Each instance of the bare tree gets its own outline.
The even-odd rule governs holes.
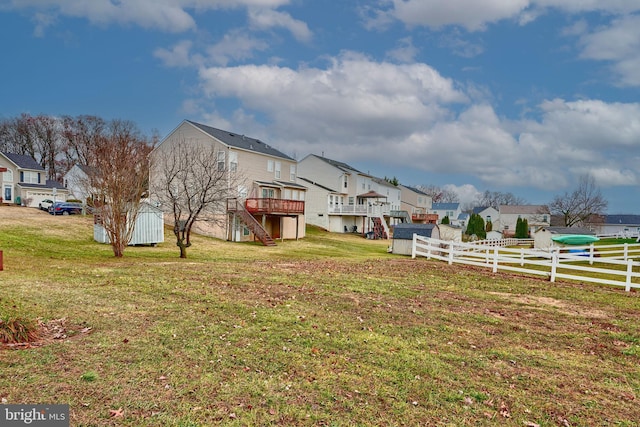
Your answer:
[[[165,143],[152,153],[151,195],[160,202],[164,211],[173,215],[174,225],[173,231],[176,238],[176,244],[180,249],[180,258],[187,258],[187,250],[191,245],[191,233],[197,220],[220,224],[225,220],[226,206],[227,199],[235,195],[238,184],[242,179],[237,170],[230,170],[226,165],[218,164],[218,153],[213,145],[208,146],[176,139],[173,144]]]
[[[28,155],[35,158],[36,154],[35,134],[32,129],[32,116],[23,113],[21,116],[10,119],[3,120],[0,126],[0,150],[17,154]]]
[[[434,185],[418,185],[417,188],[418,189],[426,194],[431,197],[434,203],[454,203],[459,202],[459,198],[457,194],[453,191]]]
[[[62,120],[62,144],[61,151],[64,155],[65,169],[68,170],[76,163],[83,165],[92,165],[95,161],[96,153],[94,141],[100,139],[105,133],[107,129],[107,123],[100,117],[88,115],[81,115],[76,117],[64,116]]]
[[[45,168],[47,175],[47,179],[56,181],[61,177],[62,173],[58,171],[57,157],[61,143],[61,122],[56,118],[51,116],[41,115],[29,118],[29,125],[34,137],[35,148],[40,158],[40,164]]]
[[[479,198],[475,201],[476,206],[488,207],[490,206],[496,208],[501,205],[525,205],[528,203],[525,199],[518,197],[513,194],[509,192],[505,192],[493,191],[485,190]]]
[[[585,174],[579,177],[578,187],[571,193],[565,191],[564,195],[557,195],[549,205],[551,214],[562,216],[564,224],[567,227],[584,225],[592,216],[598,216],[604,214],[608,205],[607,201],[603,196],[600,189],[596,184],[595,178],[590,174]]]
[[[105,133],[94,140],[95,148],[95,158],[89,169],[88,177],[84,185],[88,193],[94,194],[96,200],[93,208],[96,215],[107,234],[115,256],[122,257],[131,238],[142,198],[148,190],[148,180],[149,172],[148,155],[153,147],[154,141],[150,141],[141,135],[134,123],[127,121],[116,120],[109,122]]]

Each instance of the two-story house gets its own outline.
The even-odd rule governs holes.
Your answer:
[[[46,173],[44,168],[31,156],[12,153],[0,152],[0,188],[2,192],[0,194],[0,203],[6,203],[17,204],[30,207],[38,207],[40,202],[45,199],[55,199],[59,201],[63,201],[67,199],[67,190],[60,184],[54,181],[46,180]]]
[[[310,154],[298,163],[299,175],[308,188],[307,207],[307,222],[325,229],[331,232],[355,232],[364,233],[375,238],[388,238],[390,233],[388,221],[391,217],[392,207],[400,209],[401,204],[400,189],[390,184],[358,170],[347,164],[321,156]]]
[[[498,220],[492,222],[493,226],[493,230],[502,232],[504,237],[514,236],[518,219],[526,219],[529,227],[529,231],[532,236],[535,231],[541,228],[550,226],[551,215],[548,207],[544,205],[500,205],[498,208]]]
[[[433,214],[438,214],[438,221],[440,224],[445,216],[449,218],[449,223],[453,225],[457,225],[458,218],[462,212],[461,210],[460,203],[456,202],[452,203],[432,203],[431,212]]]
[[[401,184],[399,185],[401,192],[401,210],[408,212],[411,218],[411,223],[433,224],[437,224],[438,218],[437,214],[431,213],[432,205],[432,198],[422,191],[416,188],[407,186]]]
[[[298,183],[296,160],[279,151],[272,146],[258,139],[232,132],[215,128],[188,120],[184,121],[160,142],[152,154],[168,149],[175,144],[189,144],[213,148],[216,152],[216,163],[209,166],[222,171],[227,171],[229,175],[229,183],[233,181],[236,198],[228,200],[224,221],[198,223],[198,231],[217,238],[234,241],[248,241],[256,238],[267,244],[272,244],[273,239],[297,239],[305,236],[305,209],[306,187]],[[154,180],[153,167],[150,179]]]

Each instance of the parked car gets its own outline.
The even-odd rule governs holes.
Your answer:
[[[60,215],[81,214],[82,212],[82,205],[78,203],[61,202],[57,202],[48,208],[48,212],[53,215]]]
[[[53,200],[49,199],[43,199],[39,204],[39,209],[43,210],[48,211],[50,206],[54,204]]]

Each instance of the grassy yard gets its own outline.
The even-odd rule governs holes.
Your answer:
[[[387,254],[388,242],[366,240],[353,235],[333,235],[311,228],[305,240],[280,242],[276,248],[232,243],[196,236],[187,259],[178,259],[179,251],[169,235],[160,246],[128,248],[123,259],[114,259],[110,247],[93,242],[90,217],[56,217],[28,208],[0,207],[0,248],[4,253],[4,271],[0,271],[0,317],[13,313],[40,320],[49,328],[48,338],[36,346],[0,348],[0,398],[7,403],[70,403],[72,426],[250,426],[261,425],[312,426],[480,426],[484,425],[543,426],[640,426],[640,300],[638,292],[597,285],[549,281]]]

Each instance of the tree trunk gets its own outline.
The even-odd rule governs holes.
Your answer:
[[[180,248],[180,258],[187,258],[187,247],[190,245],[185,244],[184,240],[179,238],[178,237],[176,245]]]

